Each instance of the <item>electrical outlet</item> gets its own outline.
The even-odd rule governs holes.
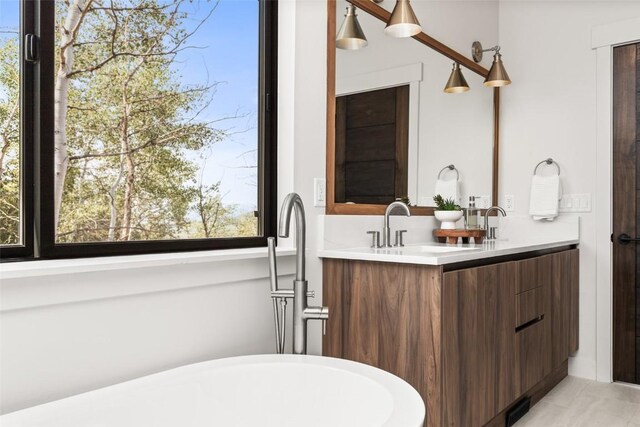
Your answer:
[[[514,211],[515,209],[515,199],[514,195],[505,195],[504,198],[505,205],[504,206],[505,211],[510,212]]]
[[[324,178],[314,178],[314,207],[322,207],[326,206],[326,182]]]

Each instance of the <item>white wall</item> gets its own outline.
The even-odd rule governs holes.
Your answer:
[[[527,214],[531,171],[536,163],[551,156],[559,162],[562,169],[562,181],[565,193],[591,193],[594,202],[597,187],[595,173],[597,161],[596,152],[596,54],[591,48],[591,31],[594,26],[640,16],[640,2],[594,1],[504,1],[500,2],[500,16],[499,25],[503,59],[513,83],[502,91],[501,120],[502,131],[501,146],[500,195],[511,194],[516,195],[516,214]],[[596,378],[596,304],[595,213],[581,214],[580,301],[580,349],[575,358],[570,359],[570,373],[589,378]],[[598,345],[609,345],[605,342]]]
[[[163,261],[111,267],[106,265],[79,268],[79,263],[66,262],[71,267],[39,275],[39,271],[57,263],[53,261],[41,261],[28,272],[11,272],[12,265],[3,266],[0,307],[0,413],[4,413],[197,361],[236,355],[274,352],[274,338],[266,256],[266,250],[261,255],[243,259],[219,261],[212,259],[199,260],[173,259],[165,255]],[[292,280],[293,256],[279,258],[281,282]],[[153,259],[153,256],[140,256],[139,259]]]

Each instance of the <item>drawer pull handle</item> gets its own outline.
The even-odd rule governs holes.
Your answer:
[[[544,314],[543,314],[515,328],[515,332],[517,333],[543,320],[544,316]]]

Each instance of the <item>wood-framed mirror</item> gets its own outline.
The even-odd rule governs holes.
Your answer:
[[[433,215],[436,181],[456,179],[460,204],[464,207],[470,195],[483,198],[486,207],[496,204],[498,199],[498,185],[500,88],[487,88],[482,85],[487,69],[423,32],[409,39],[395,39],[381,33],[391,13],[371,0],[328,0],[327,51],[327,106],[326,213],[341,215],[382,215],[388,203],[398,198],[408,198],[414,215]],[[347,4],[355,5],[360,23],[370,42],[363,50],[336,50],[336,33]],[[443,89],[454,62],[460,64],[472,90],[463,94],[446,94]],[[401,51],[405,56],[396,61],[391,55]]]

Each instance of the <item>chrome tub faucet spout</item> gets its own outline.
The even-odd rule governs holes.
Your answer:
[[[306,235],[306,221],[304,207],[303,203],[300,197],[297,193],[289,193],[286,197],[281,208],[278,231],[278,236],[282,238],[288,238],[289,236],[292,212],[295,208],[296,230],[296,281],[305,281],[305,257]]]

